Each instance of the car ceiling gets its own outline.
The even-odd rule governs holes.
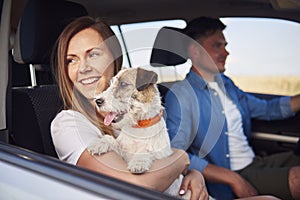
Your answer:
[[[183,19],[187,21],[203,15],[214,17],[264,17],[288,19],[300,22],[300,0],[204,0],[181,0],[183,1],[175,0],[69,0],[83,5],[91,16],[103,18],[106,22],[113,25],[160,20],[175,19]],[[27,0],[13,0],[12,23],[12,27],[15,28],[22,11]]]
[[[146,21],[151,21],[155,20],[179,18],[187,20],[203,15],[215,17],[246,16],[256,17],[276,17],[289,19],[293,19],[296,21],[300,21],[300,0],[205,0],[207,1],[199,0],[152,0],[153,1],[147,0],[71,0],[78,3],[84,4],[91,16],[100,16],[108,19],[111,24],[119,24]]]

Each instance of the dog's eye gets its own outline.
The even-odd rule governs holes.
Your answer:
[[[129,86],[128,85],[128,83],[124,82],[120,82],[120,86],[123,87]]]

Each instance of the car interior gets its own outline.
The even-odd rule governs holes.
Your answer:
[[[66,25],[73,19],[80,16],[88,15],[101,18],[107,23],[113,26],[142,22],[158,21],[174,19],[192,20],[200,15],[218,17],[261,17],[285,19],[300,23],[300,3],[296,0],[218,0],[202,1],[192,0],[188,2],[184,1],[174,1],[170,2],[165,0],[153,1],[128,0],[124,1],[114,0],[0,0],[1,15],[0,42],[0,59],[2,63],[0,69],[0,107],[1,111],[0,132],[0,167],[9,171],[9,167],[13,164],[14,170],[24,169],[62,183],[72,187],[79,188],[90,195],[100,196],[115,199],[150,199],[154,196],[158,199],[174,199],[166,195],[121,182],[114,179],[66,164],[58,160],[52,141],[50,133],[50,123],[59,110],[63,109],[63,105],[59,95],[59,91],[52,74],[50,62],[52,49],[58,36]],[[300,112],[293,117],[283,120],[271,121],[253,120],[253,125],[254,136],[251,142],[256,152],[263,155],[290,150],[295,150],[300,154],[299,140],[300,134]],[[162,68],[166,66],[176,66],[186,62],[187,58],[183,51],[185,42],[180,28],[176,28],[165,25],[158,32],[151,51],[150,65],[156,68]],[[162,98],[173,82],[163,82],[158,85]],[[279,95],[254,93],[259,97],[268,99]],[[81,184],[74,186],[74,182]]]

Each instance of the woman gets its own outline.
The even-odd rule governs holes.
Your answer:
[[[123,161],[121,157],[114,152],[109,152],[103,155],[97,156],[93,156],[85,149],[92,140],[104,134],[114,135],[112,129],[103,124],[103,116],[95,110],[95,105],[93,97],[96,90],[101,92],[106,89],[111,78],[120,70],[122,62],[122,54],[120,44],[111,29],[106,25],[100,21],[89,17],[82,17],[75,20],[67,26],[61,34],[57,42],[56,51],[53,67],[60,89],[60,91],[64,105],[64,109],[56,116],[51,125],[51,133],[55,148],[60,159],[72,164],[102,173],[112,177],[154,190],[163,191],[168,188],[173,181],[182,173],[185,171],[189,163],[188,155],[183,151],[179,150],[175,150],[172,156],[154,162],[151,170],[147,173],[140,175],[131,174],[127,169],[127,164]],[[187,172],[180,190],[183,194],[188,188],[192,190],[192,199],[207,199],[208,196],[202,175],[194,170]]]

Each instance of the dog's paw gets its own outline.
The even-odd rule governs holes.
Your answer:
[[[88,151],[93,155],[100,155],[105,153],[111,151],[118,149],[117,146],[118,146],[117,143],[113,137],[108,135],[105,135],[100,138],[95,139],[87,148]]]
[[[141,158],[143,159],[136,158],[134,158],[128,162],[128,169],[129,169],[131,173],[138,174],[144,173],[145,172],[149,170],[152,164],[152,160],[150,159]]]

